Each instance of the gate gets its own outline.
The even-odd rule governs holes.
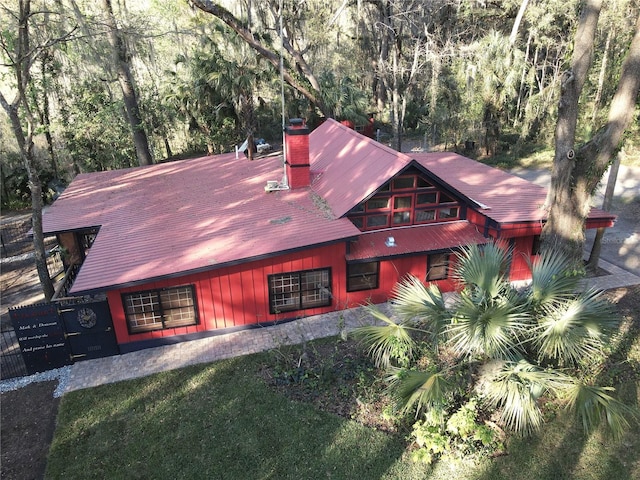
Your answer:
[[[73,361],[91,359],[120,354],[112,324],[109,306],[106,300],[87,303],[82,301],[76,302],[65,299],[65,305],[60,305],[57,312],[62,318]]]
[[[107,301],[104,297],[67,297],[50,303],[26,306],[10,309],[9,313],[19,348],[26,367],[27,375],[68,365],[76,361],[105,357],[120,354]],[[17,350],[17,344],[7,346],[6,350]],[[3,379],[9,377],[3,374]],[[3,344],[3,358],[5,348]]]

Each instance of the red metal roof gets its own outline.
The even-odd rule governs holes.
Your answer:
[[[483,214],[501,224],[529,222],[538,222],[547,218],[547,212],[544,207],[547,190],[543,187],[511,174],[457,154],[456,153],[412,153],[413,157],[426,169],[457,192],[479,206],[478,210]],[[616,216],[593,207],[589,215],[589,220],[598,219],[613,221]]]
[[[328,203],[336,217],[341,217],[361,201],[371,195],[389,179],[411,163],[411,158],[358,133],[351,129],[329,118],[310,134],[310,160],[313,189]]]
[[[100,230],[72,288],[71,293],[98,290],[192,272],[360,236],[378,246],[378,254],[387,250],[383,243],[390,234],[384,231],[362,234],[344,215],[395,175],[416,161],[442,183],[463,199],[479,206],[481,212],[499,223],[539,221],[544,218],[545,189],[504,172],[452,153],[399,153],[329,119],[311,133],[309,141],[312,187],[295,190],[264,193],[266,182],[281,179],[284,172],[282,157],[269,157],[250,161],[227,154],[136,168],[79,175],[43,216],[45,233],[55,233],[101,226]],[[482,237],[467,221],[392,230],[399,243],[398,254],[450,248],[469,242],[480,242]],[[358,240],[351,255],[375,255],[374,251],[365,250],[363,240]],[[593,210],[590,218],[613,219],[611,215]]]
[[[477,231],[476,227],[465,221],[457,221],[438,224],[414,226],[374,231],[361,234],[357,240],[351,243],[350,251],[345,258],[350,261],[355,260],[377,259],[432,251],[447,250],[467,244],[483,244],[489,240]],[[387,246],[388,237],[393,237],[395,246]]]
[[[353,237],[360,233],[348,219],[335,219],[318,204],[309,188],[292,191],[265,192],[266,180],[280,180],[283,173],[281,157],[264,158],[251,162],[243,157],[236,160],[234,153],[130,169],[79,175],[59,198],[45,213],[43,219],[45,232],[52,233],[101,225],[100,231],[73,285],[72,293],[96,290],[242,261],[258,257]]]

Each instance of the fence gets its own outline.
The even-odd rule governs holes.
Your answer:
[[[13,328],[8,322],[2,322],[2,331],[0,331],[0,380],[27,375],[27,370],[18,341]]]
[[[0,229],[1,251],[3,260],[2,269],[5,272],[11,271],[19,265],[23,267],[27,261],[34,261],[27,255],[33,252],[33,243],[28,233],[31,227],[31,220],[30,215],[21,215],[21,216],[3,220]],[[27,370],[13,326],[8,318],[0,320],[0,379],[5,379],[27,375]],[[44,240],[47,251],[47,266],[50,278],[55,281],[64,270],[60,248],[56,244],[56,237],[49,237]],[[14,259],[10,257],[19,257]]]
[[[27,253],[32,249],[32,243],[28,235],[31,225],[30,217],[26,216],[21,216],[0,225],[0,232],[1,252],[3,257],[10,257]]]

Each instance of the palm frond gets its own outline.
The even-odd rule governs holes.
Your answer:
[[[480,290],[490,297],[494,297],[504,290],[505,286],[508,282],[506,274],[508,264],[511,253],[510,249],[503,248],[495,243],[489,243],[483,246],[473,245],[465,246],[456,254],[457,260],[453,272],[453,277],[462,285],[467,288],[476,289]]]
[[[427,287],[415,276],[409,275],[396,285],[392,294],[394,310],[407,321],[415,320],[428,335],[433,344],[437,345],[438,340],[451,320],[452,315],[445,306],[445,302],[442,294],[438,287],[432,284]]]
[[[474,297],[463,293],[459,298],[456,305],[453,321],[448,330],[450,337],[449,342],[455,351],[464,355],[476,355],[507,359],[517,356],[518,336],[526,331],[529,324],[528,315],[518,303],[512,303],[508,297],[486,301],[486,299]]]
[[[578,363],[581,359],[599,352],[602,345],[603,337],[619,322],[612,306],[598,291],[590,290],[565,301],[546,306],[542,317],[538,319],[538,327],[534,330],[535,343],[538,348],[540,358],[556,360],[563,364]]]
[[[543,305],[551,302],[560,300],[571,294],[576,290],[579,280],[579,276],[568,275],[565,273],[572,270],[572,263],[566,256],[560,255],[556,252],[551,250],[546,250],[533,262],[529,261],[529,265],[532,275],[532,282],[530,288],[532,302],[537,305]]]
[[[406,412],[416,407],[416,414],[424,409],[442,406],[445,401],[447,392],[450,385],[446,378],[445,371],[422,371],[410,370],[410,371],[395,369],[390,375],[387,380],[389,383],[389,391],[396,400],[398,409]]]
[[[557,372],[541,370],[528,362],[521,360],[517,362],[505,362],[502,367],[489,384],[486,400],[492,407],[500,409],[500,420],[508,428],[518,433],[527,435],[539,429],[543,422],[543,417],[536,400],[548,390],[556,391],[564,387],[567,382],[565,376]]]
[[[368,313],[385,324],[381,325],[374,325],[359,327],[354,330],[355,336],[361,339],[362,342],[369,345],[368,352],[377,367],[382,368],[388,368],[391,364],[392,359],[397,359],[402,357],[411,358],[414,346],[414,342],[410,334],[410,329],[406,323],[396,323],[373,305],[368,305],[364,307]]]
[[[574,382],[573,387],[566,389],[567,408],[575,414],[581,422],[585,432],[591,432],[605,419],[610,431],[614,437],[619,438],[630,426],[631,422],[638,421],[639,413],[637,409],[626,405],[609,394],[616,390],[611,387],[603,387],[586,385],[579,382]]]

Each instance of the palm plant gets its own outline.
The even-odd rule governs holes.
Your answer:
[[[482,246],[467,246],[457,252],[452,274],[459,284],[459,291],[449,303],[435,284],[426,286],[416,277],[406,277],[395,287],[391,302],[394,314],[388,317],[373,306],[366,307],[383,324],[359,328],[356,332],[366,342],[377,365],[388,370],[389,387],[402,409],[442,411],[453,396],[452,391],[464,391],[467,397],[478,396],[486,409],[496,410],[504,427],[520,434],[531,434],[544,424],[539,400],[544,396],[554,397],[574,413],[587,432],[593,430],[604,419],[614,434],[619,435],[636,415],[636,410],[625,405],[611,395],[613,388],[590,385],[584,381],[585,373],[581,367],[582,360],[601,353],[607,337],[619,323],[611,306],[597,291],[576,292],[577,279],[566,274],[569,262],[547,251],[530,264],[533,282],[520,292],[509,283],[508,274],[511,250],[495,243]],[[430,351],[431,362],[419,362],[416,353],[426,348]],[[477,375],[455,375],[465,368],[471,368]],[[461,386],[459,378],[470,379],[471,384]]]

